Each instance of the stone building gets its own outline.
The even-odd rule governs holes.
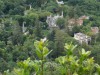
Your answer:
[[[57,27],[56,22],[58,18],[63,18],[63,13],[62,11],[62,15],[58,15],[58,14],[54,16],[49,15],[51,16],[47,16],[47,20],[46,21],[50,28],[51,27]]]
[[[73,18],[68,20],[68,26],[70,30],[71,31],[73,27],[73,26],[77,25],[78,26],[82,26],[85,19],[89,19],[89,16],[86,16],[84,15],[82,16],[77,19]]]
[[[75,40],[79,41],[78,42],[82,44],[83,42],[87,44],[89,44],[91,41],[91,37],[86,35],[82,33],[75,33],[74,36]]]
[[[74,18],[68,20],[69,25],[76,25],[80,26],[83,25],[83,21],[86,19],[89,19],[89,17],[84,15],[84,16],[79,17],[78,19],[74,19]]]
[[[97,27],[91,27],[91,30],[93,34],[98,34],[99,32],[99,28]]]

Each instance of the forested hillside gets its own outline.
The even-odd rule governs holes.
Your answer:
[[[0,73],[4,75],[100,75],[100,23],[100,0],[0,0]]]

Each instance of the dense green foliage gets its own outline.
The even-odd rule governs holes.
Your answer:
[[[9,70],[4,72],[4,75],[33,75],[31,74],[40,75],[57,75],[55,74],[60,75],[96,75],[94,74],[99,75],[100,73],[100,66],[94,62],[94,58],[92,57],[93,58],[89,58],[89,56],[91,53],[91,51],[86,51],[83,49],[79,51],[79,56],[73,54],[74,50],[77,46],[78,45],[74,45],[70,44],[68,46],[67,42],[64,47],[65,47],[66,56],[65,54],[65,56],[61,56],[55,59],[55,63],[50,61],[48,63],[46,60],[47,56],[53,51],[49,51],[47,47],[46,48],[47,41],[42,40],[40,41],[36,41],[34,44],[36,49],[36,53],[38,57],[39,58],[32,61],[29,57],[28,59],[23,61],[24,62],[18,62],[19,68],[14,68],[14,70],[10,72],[9,71]]]
[[[65,4],[61,5],[57,4],[56,0],[0,0],[0,73],[5,73],[3,72],[7,70],[8,75],[11,75],[10,71],[11,73],[12,71],[12,75],[14,75],[13,72],[17,72],[20,73],[16,75],[31,75],[31,74],[36,72],[39,74],[43,72],[43,70],[45,70],[44,74],[47,75],[71,75],[71,74],[75,75],[83,73],[83,75],[94,75],[92,74],[98,71],[100,75],[100,69],[96,69],[92,71],[91,72],[90,67],[92,70],[93,67],[97,68],[98,65],[94,65],[94,59],[99,65],[100,63],[100,32],[96,35],[91,32],[91,27],[95,27],[96,26],[100,29],[100,0],[63,0]],[[73,37],[75,33],[79,33],[77,32],[81,32],[89,36],[91,36],[92,40],[90,44],[88,45],[84,43],[82,44],[78,43]],[[32,44],[37,42],[35,41],[45,37],[47,37],[48,41],[49,42],[42,46],[47,48],[45,48],[47,53],[52,50],[48,56],[43,55],[39,49],[38,45],[34,45]],[[62,15],[61,14],[63,10],[63,18],[58,18],[56,22],[56,23],[58,27],[50,28],[46,21],[47,17],[47,16],[51,15],[53,16],[58,14]],[[89,19],[83,20],[83,25],[78,27],[77,23],[73,24],[74,25],[71,31],[68,27],[69,25],[68,20],[73,19],[77,20],[79,18],[84,15],[89,16]],[[71,57],[66,51],[64,47],[65,43],[70,44],[70,42],[73,42],[73,46],[77,44],[78,45],[73,52],[68,51],[71,53]],[[82,57],[81,50],[83,47],[87,52],[91,50],[91,52],[90,56],[95,58],[88,58],[88,56],[80,61],[81,57]],[[63,60],[66,56],[68,58],[63,63],[59,60]],[[70,67],[74,66],[78,68],[74,70]],[[74,61],[66,61],[71,58]],[[89,64],[88,64],[91,60],[92,62],[93,63]],[[78,66],[73,65],[74,64],[79,64]],[[17,67],[17,62],[20,62]],[[41,70],[37,71],[38,67]],[[85,69],[83,68],[87,65],[88,65]],[[42,54],[43,57],[41,58],[40,58]],[[42,69],[40,65],[44,66],[42,67]],[[79,55],[78,51],[80,51]],[[86,64],[82,64],[82,63],[86,63]],[[92,68],[90,66],[93,65]],[[67,66],[66,68],[63,66]],[[81,67],[81,71],[79,70]],[[69,68],[70,63],[71,65]],[[43,51],[44,49],[41,49]],[[70,73],[70,74],[67,73],[71,72]],[[39,40],[37,43],[38,44]],[[38,52],[35,51],[37,50]]]

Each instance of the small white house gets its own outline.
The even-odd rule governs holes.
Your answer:
[[[65,4],[63,3],[65,2],[61,1],[56,0],[57,4],[61,5]]]
[[[87,44],[89,44],[90,41],[91,43],[91,37],[86,35],[82,33],[75,33],[74,36],[75,40],[80,41],[78,42],[82,44],[83,42]]]

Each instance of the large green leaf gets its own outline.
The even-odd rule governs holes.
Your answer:
[[[36,53],[39,59],[42,59],[42,53],[39,49],[35,51],[37,52]]]

